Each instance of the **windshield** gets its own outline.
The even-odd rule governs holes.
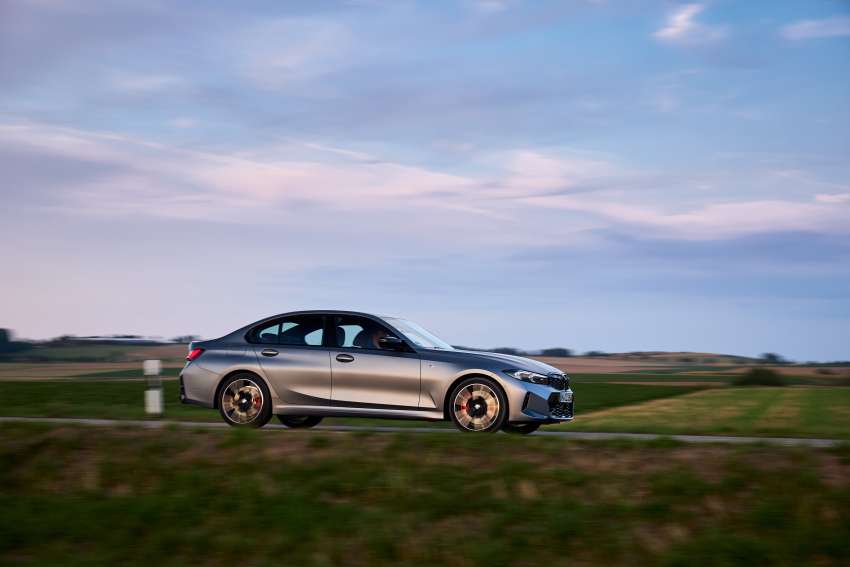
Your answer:
[[[407,320],[396,318],[384,317],[385,320],[405,335],[405,337],[418,347],[431,349],[450,350],[455,350],[452,346],[423,328],[417,324]]]

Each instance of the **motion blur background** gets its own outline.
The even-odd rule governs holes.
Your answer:
[[[843,0],[734,1],[564,0],[329,1],[0,0],[0,563],[44,565],[418,564],[423,565],[849,565],[850,559],[850,2]],[[329,418],[315,430],[224,430],[216,412],[178,404],[178,375],[193,337],[214,338],[266,315],[308,308],[360,310],[412,318],[453,344],[531,355],[568,372],[576,395],[576,420],[527,437],[460,435],[439,424]],[[145,415],[142,360],[163,361],[164,420]]]

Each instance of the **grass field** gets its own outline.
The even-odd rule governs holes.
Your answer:
[[[850,453],[847,448],[829,450],[616,443],[565,443],[557,439],[502,436],[329,434],[304,432],[188,431],[35,427],[8,424],[0,426],[0,507],[0,562],[27,565],[232,565],[236,564],[347,565],[531,565],[556,564],[681,565],[846,565],[850,558]]]
[[[6,392],[13,396],[17,402],[0,407],[0,415],[16,416],[77,417],[120,419],[144,419],[143,396],[145,385],[143,381],[100,381],[83,379],[71,381],[24,381],[3,383]],[[625,384],[590,383],[582,385],[577,397],[577,411],[587,412],[694,392],[696,388],[677,386],[648,386]],[[199,420],[220,420],[217,412],[178,403],[178,385],[176,381],[164,381],[165,415],[170,419]],[[342,423],[353,424],[373,422],[360,419],[327,419],[327,424]],[[380,424],[422,425],[423,422],[381,421]]]
[[[590,413],[561,428],[573,430],[711,434],[830,437],[850,438],[850,388],[810,387],[788,387],[784,388],[713,388],[674,398],[661,399]]]
[[[80,374],[73,376],[76,378],[97,378],[101,379],[112,378],[143,378],[143,373],[138,369],[129,369],[125,370],[110,370],[87,373]],[[183,368],[182,366],[164,367],[161,370],[161,376],[166,377],[175,377],[179,376],[180,372]]]

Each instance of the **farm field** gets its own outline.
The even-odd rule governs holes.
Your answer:
[[[761,388],[712,388],[673,398],[658,399],[620,407],[613,407],[585,414],[571,423],[555,428],[585,431],[620,431],[671,434],[709,434],[824,437],[850,438],[850,388],[810,387]]]
[[[0,407],[0,415],[13,416],[63,417],[77,417],[115,419],[144,419],[145,415],[142,403],[145,385],[143,381],[78,379],[58,381],[29,381],[7,382],[3,385],[20,401]],[[580,411],[592,411],[693,392],[697,388],[677,386],[651,386],[600,383],[581,385]],[[165,416],[170,419],[179,419],[191,421],[220,420],[218,412],[179,403],[177,381],[164,381]],[[324,420],[324,424],[364,424],[371,423],[420,426],[431,423],[435,426],[448,426],[448,424],[415,421],[350,419],[335,418]]]
[[[575,381],[576,419],[571,423],[545,428],[559,430],[672,434],[723,434],[727,435],[850,438],[850,387],[792,386],[782,388],[732,387],[724,383],[712,384],[693,383],[678,376],[667,376],[669,382],[623,383],[617,381],[619,375]],[[66,417],[120,419],[144,419],[143,398],[144,382],[140,380],[80,378],[72,380],[4,382],[5,389],[14,393],[17,402],[0,407],[0,415],[31,417]],[[217,411],[179,404],[178,385],[175,380],[164,380],[165,418],[189,421],[219,421]],[[375,420],[363,418],[326,418],[324,425],[358,425],[450,427],[448,423],[398,420]]]
[[[310,565],[471,565],[562,564],[674,565],[789,564],[846,565],[850,558],[850,453],[847,448],[821,449],[677,445],[669,442],[641,443],[564,442],[544,437],[383,434],[309,432],[199,431],[81,428],[2,424],[0,454],[7,465],[0,469],[0,562],[19,564],[223,565],[279,563]]]
[[[786,375],[787,388],[741,388],[733,386],[739,371],[753,360],[700,353],[636,353],[598,357],[540,358],[569,372],[576,396],[576,421],[556,427],[566,430],[674,434],[719,434],[850,438],[850,390],[845,368],[836,366],[827,368],[785,367],[784,371],[801,370],[801,375]],[[38,348],[38,354],[51,362],[0,362],[0,379],[7,391],[14,391],[15,403],[0,407],[0,416],[63,417],[118,419],[144,419],[141,359],[162,357],[165,394],[165,415],[166,419],[210,421],[220,420],[217,412],[179,404],[175,378],[182,367],[185,345],[83,345]],[[450,427],[447,423],[412,421],[328,418],[324,425],[357,425]],[[114,357],[111,361],[85,362],[85,358]],[[602,372],[589,370],[606,367],[614,371]]]

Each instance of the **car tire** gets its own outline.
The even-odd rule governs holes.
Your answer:
[[[234,427],[259,428],[263,426],[270,420],[272,413],[272,407],[270,391],[262,379],[252,373],[240,373],[227,378],[222,384],[218,391],[218,405],[220,413],[225,422]]]
[[[459,383],[452,391],[447,400],[449,416],[455,426],[461,431],[465,432],[488,433],[500,431],[507,418],[508,414],[508,404],[507,399],[502,389],[494,380],[484,377],[471,377]]]
[[[277,415],[278,420],[284,425],[289,428],[297,429],[306,428],[311,428],[319,424],[323,418],[319,416],[301,416],[281,415]]]
[[[539,429],[540,423],[528,422],[526,423],[518,423],[514,424],[506,423],[502,428],[504,432],[512,434],[527,435],[533,433]]]

